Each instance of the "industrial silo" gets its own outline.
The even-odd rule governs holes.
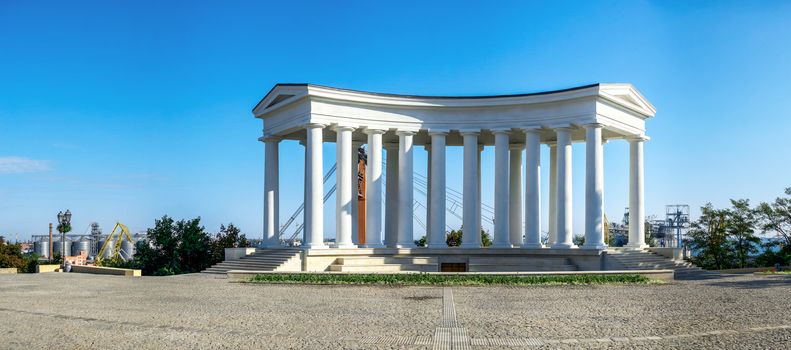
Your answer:
[[[106,246],[102,256],[101,257],[101,258],[106,259],[108,259],[112,257],[115,241],[114,239],[108,239],[104,240],[100,240],[99,242],[100,242],[99,248],[100,250],[105,243],[106,241]]]
[[[121,250],[119,254],[120,254],[122,258],[126,261],[131,260],[135,253],[135,243],[125,239],[121,241]]]
[[[40,239],[42,240],[35,241],[34,244],[34,251],[38,256],[42,257],[49,258],[49,243],[48,239]]]
[[[84,238],[79,239],[81,240],[73,241],[71,244],[71,253],[74,257],[75,256],[79,255],[81,251],[85,251],[87,253],[85,254],[90,254],[90,241]]]
[[[63,256],[62,251],[63,247],[62,246],[60,237],[56,238],[53,237],[52,244],[52,251],[53,255],[59,255]]]

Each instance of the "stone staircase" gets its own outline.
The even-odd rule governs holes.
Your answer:
[[[637,250],[615,249],[607,249],[608,258],[620,265],[625,270],[654,270],[665,269],[674,270],[674,277],[677,279],[684,279],[698,277],[708,273],[690,262],[676,260],[656,254],[646,250]]]
[[[253,254],[242,257],[238,260],[224,261],[205,270],[201,273],[212,274],[226,274],[226,272],[232,270],[255,271],[275,271],[280,267],[289,263],[297,263],[294,259],[299,260],[299,256],[302,251],[298,248],[281,248],[277,249],[257,249]]]
[[[560,257],[533,257],[529,256],[523,257],[511,256],[513,257],[470,257],[468,263],[468,272],[530,272],[553,271],[574,271],[578,270],[577,266],[572,263],[568,258]]]
[[[329,267],[329,271],[342,272],[434,272],[439,271],[437,257],[387,256],[359,256],[357,257],[347,257],[337,258]]]

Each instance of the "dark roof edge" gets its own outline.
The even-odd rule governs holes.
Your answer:
[[[277,88],[283,86],[294,86],[317,87],[339,91],[359,93],[379,96],[390,97],[420,98],[423,99],[479,99],[498,98],[519,97],[534,96],[552,94],[585,89],[599,86],[601,84],[597,83],[563,89],[530,93],[493,95],[479,96],[437,96],[415,95],[410,95],[387,93],[371,92],[351,89],[339,88],[315,84],[305,83],[278,83],[259,101],[253,109],[253,111]]]

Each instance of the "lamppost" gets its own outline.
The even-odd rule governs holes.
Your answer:
[[[65,268],[66,244],[65,234],[71,230],[70,222],[72,215],[69,209],[65,212],[59,212],[57,216],[59,224],[57,228],[62,235],[61,240],[61,246],[62,244],[61,252],[62,264]]]

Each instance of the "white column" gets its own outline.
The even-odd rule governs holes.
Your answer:
[[[304,226],[306,239],[303,243],[304,248],[309,249],[314,249],[327,248],[323,241],[323,161],[322,157],[323,131],[324,125],[320,124],[308,124],[307,129],[305,193],[305,201]]]
[[[413,228],[413,147],[413,131],[398,131],[399,141],[399,154],[398,183],[399,194],[398,205],[399,210],[398,217],[398,241],[395,247],[402,248],[409,248],[414,247]]]
[[[426,246],[431,240],[432,231],[431,226],[431,205],[432,173],[431,165],[432,159],[432,145],[427,143],[424,147],[427,153],[427,169],[426,194],[426,213],[425,217],[426,233]]]
[[[429,168],[431,169],[430,200],[430,215],[429,219],[431,231],[430,238],[428,245],[429,248],[448,248],[445,239],[446,215],[446,140],[447,131],[431,131],[431,160]]]
[[[602,124],[589,124],[584,126],[586,130],[586,168],[585,239],[584,248],[595,249],[605,249],[606,245],[604,241],[603,225],[604,221],[603,213],[603,159]]]
[[[523,237],[524,233],[523,229],[522,184],[522,177],[523,169],[522,162],[524,145],[520,143],[510,145],[509,183],[509,238],[512,246],[521,246],[523,243]]]
[[[374,129],[366,129],[365,132],[368,136],[368,159],[366,171],[366,225],[365,229],[366,237],[365,248],[378,248],[382,247],[382,144],[382,135],[386,131]]]
[[[547,246],[553,246],[557,241],[557,165],[557,143],[549,143],[549,150],[549,204],[548,236]]]
[[[526,153],[525,198],[525,235],[523,248],[542,248],[540,233],[541,222],[540,215],[540,131],[537,129],[527,129],[525,141]]]
[[[264,169],[265,173],[264,184],[265,191],[264,198],[264,236],[261,245],[262,248],[273,248],[280,247],[279,236],[279,181],[278,177],[279,169],[279,152],[278,150],[280,138],[274,137],[268,137],[263,139],[265,144],[265,158]]]
[[[355,247],[352,241],[352,216],[351,212],[352,208],[352,184],[351,163],[352,133],[353,127],[339,126],[335,128],[337,134],[336,147],[336,163],[337,167],[336,174],[336,241],[333,247],[340,248],[351,248]]]
[[[463,174],[463,234],[461,247],[466,248],[481,248],[480,223],[480,215],[478,209],[480,202],[479,190],[478,186],[479,182],[479,162],[478,131],[462,131],[464,149]]]
[[[352,243],[359,246],[360,242],[359,237],[358,218],[359,214],[358,205],[359,207],[358,198],[359,193],[358,172],[358,158],[359,160],[358,150],[363,143],[352,140],[351,155],[351,170],[352,186],[351,209],[351,225],[352,229],[351,231]]]
[[[399,200],[398,185],[398,172],[399,166],[398,143],[389,143],[384,145],[387,153],[386,176],[385,222],[385,235],[384,244],[388,247],[395,247],[398,240],[398,214],[399,210],[398,205]]]
[[[493,130],[495,138],[495,159],[494,180],[495,184],[494,209],[495,209],[493,246],[499,248],[511,248],[509,229],[510,222],[509,217],[509,183],[509,146],[510,130]]]
[[[570,136],[571,128],[556,128],[557,138],[557,204],[556,218],[557,240],[552,248],[572,248],[576,246],[573,243],[572,208],[572,179],[571,175],[572,167],[572,148]]]
[[[648,138],[644,136],[640,136],[629,139],[630,147],[630,169],[629,182],[630,186],[629,217],[629,238],[627,247],[634,248],[646,248],[644,232],[645,226],[644,189],[643,144]]]
[[[479,143],[478,145],[477,162],[477,199],[476,215],[478,227],[476,231],[479,234],[475,236],[478,241],[483,248],[482,240],[480,237],[480,233],[482,230],[482,153],[484,149],[484,145]]]

